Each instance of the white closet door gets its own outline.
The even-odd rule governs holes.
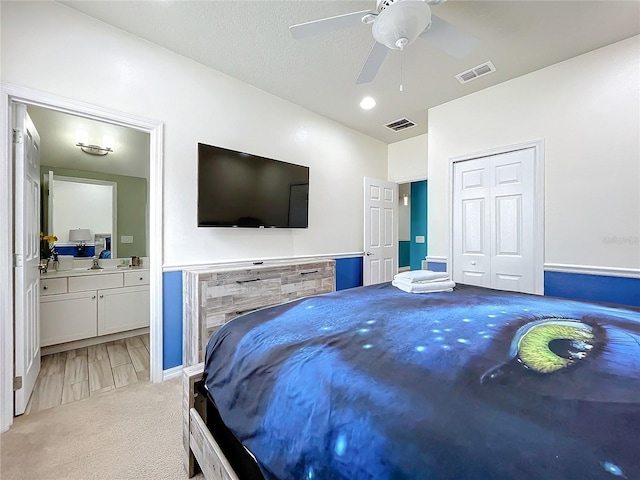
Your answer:
[[[535,270],[534,259],[534,200],[533,196],[534,180],[534,148],[529,148],[492,157],[491,163],[493,184],[491,191],[492,206],[491,267],[492,276],[491,287],[498,289],[530,293],[535,293],[534,274]]]
[[[461,162],[454,163],[453,238],[453,280],[459,283],[535,294],[534,231],[535,220],[534,203],[534,148],[520,150]]]
[[[454,199],[453,232],[454,248],[453,277],[455,282],[485,287],[491,287],[491,240],[490,219],[491,197],[491,170],[489,157],[457,163],[454,166]]]

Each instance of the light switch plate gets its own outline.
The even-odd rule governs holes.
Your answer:
[[[121,236],[121,243],[124,244],[132,244],[133,242],[133,236],[123,236],[125,235]]]
[[[425,236],[416,236],[415,238],[415,242],[418,243],[425,243]]]

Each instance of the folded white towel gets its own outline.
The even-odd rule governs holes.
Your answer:
[[[394,276],[394,280],[406,280],[412,283],[425,283],[432,282],[445,281],[449,280],[449,274],[446,272],[437,272],[426,270],[415,270],[413,271],[408,271],[399,273]]]
[[[450,281],[452,280],[448,277],[440,279],[423,281],[418,281],[412,282],[411,280],[403,278],[394,278],[395,282],[403,284],[407,286],[421,286],[435,284],[437,285],[441,283]],[[442,287],[437,287],[440,288]]]
[[[424,284],[409,284],[405,282],[393,280],[392,285],[408,293],[426,293],[447,292],[452,291],[455,286],[455,282],[450,280],[448,281],[426,283]]]

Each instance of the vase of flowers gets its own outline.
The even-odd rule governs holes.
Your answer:
[[[48,266],[54,269],[55,263],[54,263],[57,259],[57,254],[55,250],[55,242],[59,239],[53,235],[45,235],[40,231],[40,254],[41,264],[47,262]]]

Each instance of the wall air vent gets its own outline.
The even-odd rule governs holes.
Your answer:
[[[410,120],[406,118],[402,118],[385,125],[385,127],[397,132],[416,126],[416,124]]]
[[[492,62],[489,61],[484,63],[457,75],[454,77],[462,84],[463,84],[476,79],[482,76],[492,73],[496,71],[496,69]]]

